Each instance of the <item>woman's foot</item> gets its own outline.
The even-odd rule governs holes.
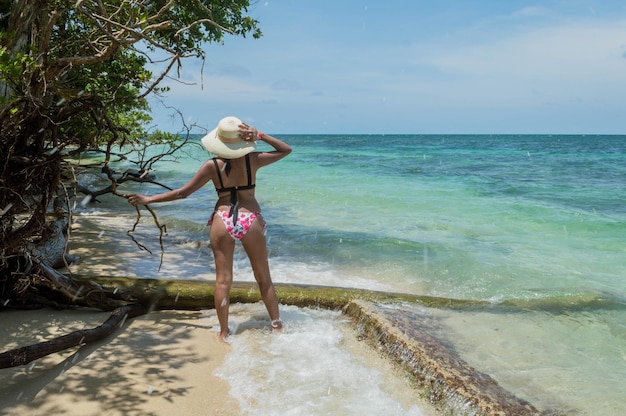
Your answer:
[[[227,331],[220,331],[218,337],[222,342],[226,342],[227,339],[229,335],[229,330],[225,330]]]
[[[272,333],[281,333],[283,329],[283,324],[281,320],[280,319],[276,319],[276,320],[271,321]]]

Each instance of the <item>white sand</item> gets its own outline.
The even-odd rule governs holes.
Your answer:
[[[221,364],[230,347],[217,339],[215,332],[209,329],[217,323],[213,311],[190,312],[186,311],[161,311],[133,319],[104,341],[50,355],[25,366],[0,370],[0,414],[9,416],[28,415],[200,415],[205,414],[238,415],[238,404],[229,394],[229,385],[223,380],[213,375],[215,368]],[[35,311],[5,311],[0,314],[0,348],[4,351],[19,345],[27,345],[75,330],[97,326],[109,317],[107,313],[88,311],[56,311],[44,309]]]

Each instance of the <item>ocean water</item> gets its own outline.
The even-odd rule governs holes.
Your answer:
[[[492,376],[498,383],[539,408],[557,410],[575,415],[622,415],[626,410],[626,175],[626,136],[490,135],[279,135],[294,148],[291,156],[258,172],[257,195],[267,221],[270,264],[275,282],[320,284],[494,302],[529,301],[526,308],[493,311],[428,310],[459,354],[473,367]],[[341,350],[346,337],[334,328],[341,317],[328,313],[287,309],[287,332],[269,341],[259,331],[245,331],[233,337],[234,352],[219,372],[231,383],[244,408],[255,414],[324,414],[341,403],[353,403],[354,412],[340,411],[336,414],[381,414],[378,410],[358,410],[364,395],[387,409],[398,408],[397,414],[420,414],[420,410],[378,387],[365,391],[348,389],[351,382],[317,374],[316,362],[330,374],[345,365],[353,380],[380,379]],[[152,206],[162,223],[167,223],[169,248],[185,254],[186,262],[176,264],[187,271],[171,277],[200,278],[197,269],[205,267],[209,279],[212,270],[206,223],[216,198],[211,183],[185,200]],[[176,188],[189,179],[207,156],[201,148],[182,153],[179,160],[155,166],[158,181]],[[113,209],[130,219],[136,214],[119,200],[102,198],[101,205],[83,208],[83,215]],[[236,280],[253,281],[253,276],[241,249],[236,254]],[[161,192],[152,185],[128,184],[121,191]],[[166,268],[141,271],[143,276],[169,277]],[[310,379],[310,389],[291,390],[287,385],[300,385],[301,376]],[[290,411],[275,412],[277,399],[291,403]],[[249,321],[255,315],[234,314],[233,323]],[[252,372],[249,364],[257,359],[269,364]],[[137,235],[150,229],[150,219],[145,216]],[[321,343],[317,351],[301,352],[314,342]],[[314,363],[304,359],[311,354],[319,354]],[[589,298],[601,298],[604,302],[584,303]]]

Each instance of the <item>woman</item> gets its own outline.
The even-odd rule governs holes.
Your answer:
[[[216,274],[215,305],[220,325],[220,339],[225,340],[229,334],[228,323],[229,294],[233,279],[233,257],[236,240],[241,241],[249,259],[264,303],[270,316],[273,332],[281,332],[282,324],[279,314],[278,301],[270,274],[265,233],[266,224],[260,213],[261,209],[255,197],[256,171],[287,156],[292,150],[290,146],[276,138],[260,132],[235,117],[226,117],[220,121],[217,128],[201,139],[203,146],[218,157],[206,161],[190,181],[178,189],[152,196],[133,194],[125,195],[133,206],[184,199],[211,180],[215,185],[218,197],[214,212],[209,220],[210,229],[210,242],[214,255]],[[267,143],[275,149],[269,152],[254,152],[257,139]]]

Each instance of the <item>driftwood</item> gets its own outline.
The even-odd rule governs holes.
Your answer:
[[[13,367],[27,364],[35,360],[56,352],[62,351],[69,348],[98,341],[107,337],[128,318],[130,318],[144,314],[147,310],[141,305],[135,304],[117,308],[113,311],[108,319],[101,325],[96,328],[76,331],[66,335],[58,337],[52,340],[11,350],[0,354],[0,369]]]
[[[436,308],[517,313],[529,310],[562,313],[597,308],[623,310],[626,306],[623,299],[604,296],[600,293],[592,293],[540,298],[527,298],[509,299],[499,302],[448,298],[401,293],[375,291],[363,289],[297,284],[274,283],[280,304],[336,310],[340,310],[353,300],[362,300],[379,303],[405,303]],[[214,282],[210,281],[81,276],[74,275],[74,280],[98,285],[108,293],[114,293],[118,298],[130,302],[140,303],[152,310],[166,309],[191,310],[214,308]],[[261,301],[259,290],[255,282],[233,282],[230,294],[231,303],[255,303]]]
[[[99,285],[109,293],[115,293],[128,301],[140,303],[153,310],[165,309],[194,310],[205,308],[214,308],[214,282],[210,281],[130,278],[118,277],[98,277],[74,276],[79,281],[88,280]],[[467,300],[463,300],[397,293],[381,292],[362,289],[296,284],[286,284],[274,283],[280,303],[302,307],[312,307],[339,310],[352,300],[359,299],[377,302],[409,302],[433,307],[470,308],[485,308],[492,304],[488,302]],[[233,282],[230,294],[230,303],[254,303],[262,301],[256,282]]]
[[[117,186],[129,181],[141,183],[149,183],[157,185],[168,190],[173,189],[161,183],[156,181],[156,176],[143,168],[138,170],[132,169],[128,169],[120,175],[106,167],[101,171],[107,175],[109,184],[100,189],[94,190],[80,180],[84,175],[77,175],[79,180],[76,186],[77,191],[85,195],[89,196],[90,202],[97,202],[97,197],[114,193]]]
[[[22,365],[50,354],[70,348],[103,339],[112,333],[124,319],[146,313],[148,309],[143,304],[124,300],[122,293],[118,296],[95,282],[83,279],[74,279],[60,273],[45,263],[37,259],[23,258],[28,264],[21,276],[17,276],[12,280],[13,285],[9,289],[10,299],[2,303],[2,307],[25,308],[39,307],[46,305],[55,308],[80,307],[88,307],[112,312],[108,320],[97,328],[78,331],[44,342],[12,350],[0,354],[0,369]]]

